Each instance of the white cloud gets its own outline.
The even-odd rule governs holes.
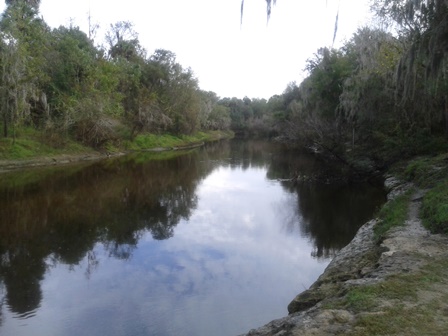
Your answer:
[[[81,0],[75,1],[41,0],[41,12],[46,22],[53,27],[69,24],[70,18],[86,32],[88,28],[87,19],[90,8],[93,23],[99,22],[102,28],[98,37],[104,34],[104,30],[112,23],[119,21],[130,21],[134,23],[142,45],[151,53],[158,48],[168,49],[176,53],[179,61],[184,67],[191,67],[198,78],[202,89],[216,92],[219,96],[253,97],[268,98],[273,95],[282,93],[290,81],[301,81],[305,62],[319,47],[331,45],[336,14],[339,6],[339,18],[338,41],[349,37],[360,23],[365,22],[368,0],[279,0],[273,10],[269,25],[266,21],[265,0],[246,0],[243,21],[240,27],[240,0],[163,0],[129,0],[125,2],[117,0]]]

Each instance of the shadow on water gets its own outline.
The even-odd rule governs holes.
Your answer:
[[[285,150],[281,150],[273,156],[268,174],[270,179],[280,179],[283,187],[290,192],[291,198],[283,205],[290,208],[290,217],[285,221],[288,231],[298,231],[313,241],[314,248],[312,255],[318,258],[333,258],[335,253],[348,244],[352,239],[361,225],[370,219],[386,200],[386,196],[382,180],[356,183],[349,183],[341,181],[338,177],[340,173],[340,167],[328,165],[312,155]],[[290,181],[288,177],[302,176],[301,180]],[[334,179],[331,184],[327,181]]]
[[[0,315],[3,301],[16,316],[25,318],[37,310],[42,300],[41,282],[47,270],[57,263],[77,265],[87,256],[88,263],[86,275],[90,274],[98,264],[94,250],[96,243],[102,243],[111,257],[124,260],[129,259],[143,234],[149,232],[155,240],[163,240],[174,236],[174,229],[180,220],[189,218],[199,202],[196,192],[198,186],[216,167],[245,168],[267,168],[267,178],[271,180],[281,180],[282,186],[291,195],[289,201],[279,206],[291,212],[284,224],[288,231],[298,231],[313,241],[315,246],[314,257],[328,257],[349,242],[359,227],[385,199],[381,189],[364,186],[337,186],[308,183],[295,184],[283,180],[290,177],[292,169],[299,169],[304,172],[320,169],[319,163],[312,157],[280,150],[278,146],[261,141],[240,142],[236,141],[222,141],[185,153],[167,154],[172,157],[162,157],[148,153],[94,163],[89,165],[34,170],[0,176],[0,281],[6,293],[0,304]]]

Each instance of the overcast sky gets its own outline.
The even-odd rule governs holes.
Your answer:
[[[88,32],[88,14],[90,9],[92,22],[100,25],[96,41],[100,43],[109,24],[121,21],[131,21],[139,35],[139,40],[150,55],[157,48],[168,49],[177,55],[177,61],[185,67],[191,67],[199,81],[201,89],[215,92],[221,97],[236,97],[267,98],[283,92],[289,82],[295,81],[299,84],[303,77],[303,70],[307,58],[311,57],[319,47],[331,46],[336,15],[339,6],[339,26],[336,46],[340,46],[343,40],[349,38],[354,31],[368,19],[368,0],[278,0],[268,25],[266,21],[266,5],[264,0],[245,0],[243,23],[240,26],[240,10],[241,0],[50,0],[42,0],[40,10],[44,19],[50,26],[69,25],[70,21],[79,26],[83,31]],[[1,2],[2,12],[5,5]]]

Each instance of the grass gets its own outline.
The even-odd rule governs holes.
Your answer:
[[[19,160],[66,154],[90,153],[94,150],[70,139],[68,136],[54,136],[50,137],[32,128],[24,127],[17,132],[17,137],[14,142],[12,138],[0,138],[0,160]],[[161,135],[149,134],[142,134],[137,136],[134,141],[121,141],[120,145],[108,143],[106,143],[104,150],[111,152],[117,152],[129,150],[134,150],[136,151],[149,149],[160,148],[170,149],[174,147],[180,147],[193,145],[208,141],[217,140],[223,138],[228,138],[233,136],[232,132],[218,131],[211,131],[207,132],[199,132],[193,135],[184,135],[176,136],[168,134]]]
[[[403,172],[404,178],[414,183],[420,188],[429,189],[424,197],[421,211],[421,215],[424,225],[433,233],[443,233],[448,234],[448,153],[435,156],[420,157],[415,159],[408,163]]]
[[[356,327],[350,335],[392,335],[396,334],[407,335],[440,335],[446,333],[447,324],[436,317],[442,313],[448,296],[446,293],[439,293],[434,297],[424,300],[419,299],[419,291],[434,289],[437,285],[445,282],[448,275],[448,260],[436,260],[428,258],[428,264],[415,274],[398,275],[390,277],[383,282],[370,286],[353,287],[339,302],[339,306],[360,314],[356,322]],[[383,306],[386,299],[389,305]]]
[[[211,141],[226,137],[232,137],[232,132],[214,131],[210,132],[199,132],[193,135],[182,135],[176,136],[168,134],[159,135],[153,134],[140,134],[131,142],[126,140],[124,143],[125,148],[129,150],[140,150],[160,148],[169,149],[175,147],[183,147],[201,143],[207,141]]]
[[[403,175],[405,179],[414,183],[418,186],[422,188],[429,188],[433,187],[438,184],[442,180],[448,178],[448,154],[442,154],[437,156],[429,157],[420,157],[415,159],[408,163],[404,170]]]
[[[437,295],[426,300],[421,299],[419,292],[427,290],[434,290],[435,286],[445,283],[448,276],[448,260],[425,257],[428,264],[415,274],[403,274],[391,276],[382,282],[372,285],[358,286],[349,288],[343,295],[334,299],[325,305],[323,309],[346,309],[358,315],[353,329],[348,335],[440,335],[446,331],[446,322],[437,318],[438,314],[442,314],[448,297],[446,293],[437,293]]]
[[[349,334],[354,336],[369,335],[442,335],[444,330],[441,328],[434,328],[434,319],[430,312],[426,308],[416,307],[406,307],[403,305],[397,305],[392,307],[386,308],[383,312],[376,314],[366,314],[361,316],[357,322],[357,330]]]
[[[448,329],[448,307],[446,303],[448,299],[448,260],[445,255],[440,256],[436,254],[429,255],[425,252],[415,251],[411,261],[415,256],[415,262],[424,266],[419,266],[417,271],[403,272],[388,277],[382,281],[371,285],[349,286],[337,295],[329,297],[328,301],[323,304],[323,309],[345,309],[356,315],[352,329],[344,331],[344,335],[358,336],[363,335],[444,335]],[[448,154],[429,157],[420,157],[401,165],[394,173],[400,172],[402,178],[414,183],[418,188],[427,190],[422,203],[421,216],[424,223],[432,231],[448,234]],[[374,229],[376,242],[380,243],[385,237],[387,232],[393,228],[404,224],[408,216],[409,203],[416,189],[412,189],[385,204],[378,214],[380,220]]]
[[[386,203],[380,210],[378,214],[379,221],[374,228],[375,241],[379,242],[383,240],[386,233],[391,229],[398,226],[404,225],[408,215],[408,209],[411,196],[414,190],[412,189],[405,193]]]
[[[330,309],[346,309],[355,313],[359,313],[367,311],[373,312],[378,311],[383,300],[394,300],[399,302],[404,299],[415,302],[417,301],[417,289],[422,288],[422,284],[425,283],[428,278],[425,273],[417,275],[398,275],[389,277],[387,280],[373,285],[357,286],[349,288],[345,295],[337,300],[327,305],[325,308]],[[430,279],[436,279],[434,277]]]
[[[447,293],[439,292],[439,286],[445,283],[448,276],[448,260],[425,256],[427,265],[415,274],[403,274],[392,276],[377,284],[349,288],[343,296],[330,303],[327,308],[343,308],[358,314],[354,328],[348,335],[437,335],[446,333],[448,320],[440,315],[446,310]],[[421,189],[429,189],[423,199],[421,213],[423,223],[433,232],[448,234],[448,153],[430,157],[418,157],[400,168],[401,177],[413,183]],[[410,198],[415,190],[411,190],[384,205],[378,215],[380,221],[374,229],[377,242],[381,242],[390,229],[404,224],[407,217]],[[437,294],[423,301],[419,294],[426,290]]]
[[[9,160],[20,160],[46,156],[65,154],[71,154],[85,152],[91,152],[92,150],[72,141],[68,141],[63,147],[56,148],[36,139],[23,137],[24,138],[19,138],[14,141],[9,138],[0,139],[0,159]]]
[[[394,275],[377,284],[353,287],[349,288],[343,295],[327,305],[326,309],[346,309],[358,314],[354,327],[348,335],[440,335],[446,333],[448,321],[446,317],[446,302],[448,298],[448,293],[439,290],[446,285],[448,274],[448,260],[440,258],[419,255],[417,250],[415,254],[427,264],[416,273]],[[419,157],[409,162],[401,168],[401,176],[421,188],[430,190],[424,195],[421,213],[424,224],[433,232],[448,234],[448,154],[429,157]],[[377,242],[382,241],[389,230],[403,224],[407,218],[408,209],[413,189],[387,203],[380,211],[378,216],[381,220],[374,229]],[[426,291],[433,293],[425,298],[421,296]]]
[[[448,179],[446,179],[436,187],[427,192],[423,200],[421,215],[424,224],[431,232],[436,233],[441,233],[448,234]]]

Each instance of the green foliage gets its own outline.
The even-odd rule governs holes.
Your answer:
[[[84,144],[98,148],[119,148],[124,136],[131,142],[140,135],[169,133],[179,137],[209,130],[233,130],[242,135],[277,137],[295,145],[299,144],[342,161],[351,166],[361,156],[384,167],[397,157],[420,155],[447,149],[448,105],[445,53],[435,42],[444,37],[446,8],[436,1],[433,7],[424,9],[431,1],[376,1],[377,12],[383,17],[388,17],[401,25],[407,14],[412,32],[399,37],[380,29],[362,28],[340,49],[320,48],[307,64],[308,77],[299,85],[289,83],[283,93],[266,99],[219,98],[215,93],[201,91],[193,71],[180,65],[173,51],[158,49],[150,56],[142,47],[132,23],[123,21],[112,24],[106,35],[107,50],[94,45],[90,37],[75,26],[61,27],[51,30],[38,15],[39,1],[8,1],[8,6],[0,21],[0,114],[4,137],[16,137],[18,129],[25,125],[31,125],[46,135],[53,134],[53,141],[70,136]],[[125,126],[126,130],[114,126],[115,121]],[[414,10],[406,14],[406,8]],[[151,145],[144,141],[141,146]],[[415,40],[421,35],[422,41]]]
[[[323,119],[335,120],[336,116],[336,110],[339,104],[339,98],[342,93],[342,84],[349,76],[353,71],[355,66],[348,55],[341,50],[332,50],[325,48],[320,48],[314,58],[308,60],[306,68],[310,74],[301,85],[301,90],[305,107],[309,113],[316,115]]]
[[[374,308],[376,305],[375,299],[378,298],[378,292],[375,287],[363,287],[361,288],[354,288],[348,292],[345,298],[345,306],[356,312],[361,311],[365,309],[369,310]]]
[[[430,190],[424,195],[421,213],[421,217],[425,226],[434,233],[448,233],[448,167],[447,163],[448,159],[448,154],[444,153],[436,156],[427,156],[415,158],[404,167],[397,170],[402,172],[402,176],[409,181],[414,183],[421,188]]]
[[[266,137],[270,137],[279,133],[277,128],[281,127],[278,116],[285,114],[289,104],[288,99],[292,96],[281,96],[277,95],[272,97],[267,101],[264,99],[250,99],[247,97],[239,99],[235,97],[231,98],[224,98],[219,100],[215,109],[210,115],[211,121],[214,129],[225,129],[229,127],[234,131],[241,135],[259,136]],[[295,83],[289,85],[296,88]]]
[[[144,150],[148,149],[157,150],[165,150],[174,148],[195,146],[201,144],[206,141],[212,141],[224,138],[232,137],[232,132],[214,131],[209,131],[207,132],[198,132],[192,135],[182,135],[178,136],[167,134],[159,135],[146,133],[137,136],[133,142],[127,141],[125,145],[127,149],[136,150]]]
[[[131,148],[134,149],[141,149],[162,148],[169,148],[173,147],[182,143],[181,139],[175,136],[167,134],[165,135],[145,134],[143,135],[138,135],[134,140],[133,144]]]
[[[381,209],[378,214],[379,222],[375,225],[374,230],[375,237],[376,241],[381,242],[384,238],[387,232],[391,229],[395,227],[404,225],[408,215],[408,211],[409,203],[413,190],[412,188],[405,193],[386,203]]]
[[[420,179],[427,175],[429,171],[429,164],[428,164],[431,160],[428,158],[422,158],[420,159],[416,159],[411,162],[406,168],[404,172],[406,179],[410,181],[414,181],[418,183],[420,182]]]
[[[448,83],[446,74],[447,68],[447,55],[446,50],[443,46],[448,32],[448,26],[446,18],[448,13],[448,7],[446,1],[440,0],[426,0],[410,1],[389,0],[387,1],[374,1],[373,6],[378,16],[387,23],[393,23],[403,38],[404,49],[397,64],[397,74],[394,81],[397,94],[397,101],[404,109],[405,118],[409,121],[423,125],[439,132],[444,132],[448,137],[448,109],[446,108],[448,101],[446,90]]]
[[[208,129],[217,130],[224,130],[229,128],[231,122],[229,109],[224,106],[220,105],[215,105],[212,109],[209,115],[207,124],[208,128]]]
[[[5,137],[11,135],[15,138],[15,130],[22,125],[32,122],[33,113],[40,112],[38,107],[46,108],[45,94],[41,92],[39,85],[47,78],[41,73],[46,44],[45,35],[46,28],[42,20],[38,18],[36,8],[24,1],[17,1],[10,4],[2,15],[0,23],[0,112],[3,123],[3,133]]]
[[[409,181],[416,183],[419,187],[426,188],[434,186],[444,179],[448,177],[448,167],[446,163],[448,160],[448,154],[442,154],[437,156],[431,157],[420,157],[413,160],[408,164],[404,171],[404,177]]]
[[[34,130],[27,128],[22,128],[18,130],[18,138],[14,141],[13,139],[7,138],[0,139],[0,159],[7,160],[18,160],[35,158],[61,154],[87,152],[90,150],[68,139],[61,139],[59,138],[57,143],[48,141],[48,138],[44,138]]]
[[[427,193],[424,197],[422,207],[422,219],[425,225],[431,232],[436,233],[443,233],[448,234],[448,179],[446,179],[434,188],[427,192]]]
[[[34,2],[22,1],[11,1],[0,22],[2,29],[0,36],[0,108],[3,136],[17,136],[17,130],[24,125],[32,125],[43,132],[48,143],[71,136],[81,143],[97,148],[119,148],[124,134],[131,140],[143,133],[170,133],[179,136],[196,133],[200,129],[209,130],[213,129],[226,130],[230,125],[229,110],[217,105],[218,96],[211,100],[198,89],[198,82],[191,69],[185,69],[177,62],[174,52],[160,49],[149,57],[140,45],[137,34],[130,22],[118,22],[112,26],[106,37],[109,47],[108,51],[97,48],[87,35],[76,26],[62,27],[51,30],[37,17],[38,9]],[[126,125],[130,131],[125,131],[115,124]],[[207,104],[207,111],[200,111]],[[152,145],[143,141],[142,146]]]
[[[344,296],[332,303],[328,304],[326,308],[343,308],[358,313],[370,311],[370,312],[378,310],[383,300],[401,300],[406,299],[412,301],[417,301],[417,290],[430,284],[441,280],[437,273],[432,271],[430,272],[425,269],[421,274],[409,275],[403,275],[391,276],[384,281],[378,284],[352,287],[348,289]]]
[[[9,6],[14,5],[20,2],[23,2],[32,7],[36,9],[38,9],[38,8],[40,4],[40,0],[5,0],[6,6],[7,4]]]
[[[16,159],[21,159],[28,158],[33,156],[35,152],[32,148],[35,148],[36,143],[30,140],[20,139],[14,142],[9,139],[3,139],[1,144],[2,150],[2,156],[7,158]]]

